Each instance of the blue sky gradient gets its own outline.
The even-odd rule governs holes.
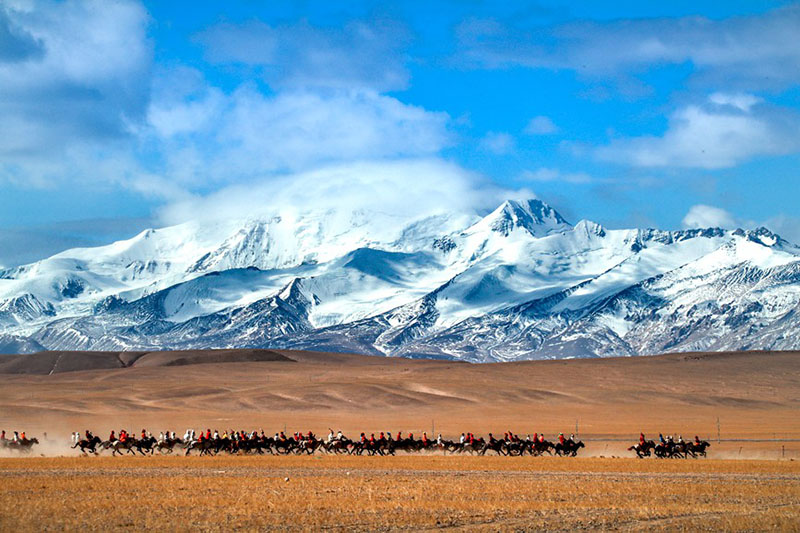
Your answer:
[[[261,183],[283,175],[364,162],[434,160],[454,165],[477,190],[526,191],[550,203],[574,223],[585,217],[610,227],[768,226],[793,242],[800,238],[800,2],[504,2],[347,2],[251,2],[59,1],[11,0],[0,6],[0,266],[14,266],[72,247],[97,244],[129,236],[145,227],[172,224],[230,187]],[[435,176],[408,176],[396,193]]]

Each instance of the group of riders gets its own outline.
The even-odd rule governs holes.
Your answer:
[[[82,436],[79,432],[72,433],[72,448],[80,448],[81,452],[96,454],[103,450],[111,450],[112,455],[127,453],[134,454],[173,453],[176,448],[183,450],[189,456],[194,450],[201,455],[214,455],[222,452],[233,453],[312,454],[318,451],[328,453],[362,455],[393,455],[398,451],[410,452],[439,451],[446,453],[466,453],[483,455],[490,451],[500,455],[520,456],[527,454],[537,456],[546,453],[551,455],[576,456],[583,443],[575,440],[574,434],[567,437],[562,433],[558,434],[554,442],[547,441],[543,434],[536,433],[523,438],[509,431],[500,439],[489,433],[488,440],[465,431],[457,440],[446,440],[440,433],[433,439],[424,431],[418,439],[410,432],[404,436],[402,432],[384,432],[367,434],[362,432],[357,439],[349,439],[340,430],[335,432],[331,428],[326,438],[317,438],[310,430],[306,433],[296,432],[289,436],[283,430],[269,437],[262,429],[258,431],[230,430],[221,432],[209,429],[198,432],[189,428],[181,437],[173,431],[160,432],[157,438],[144,428],[137,437],[123,429],[116,433],[112,430],[106,441],[86,430]]]
[[[483,455],[491,451],[498,455],[522,456],[526,454],[537,456],[544,454],[574,457],[584,445],[582,441],[576,441],[575,436],[559,433],[553,442],[546,440],[544,434],[536,433],[522,438],[510,431],[505,432],[501,440],[489,432],[487,440],[465,431],[457,440],[445,440],[440,432],[434,440],[424,431],[418,439],[410,432],[405,436],[401,433],[384,432],[367,434],[362,432],[357,439],[349,439],[340,430],[335,432],[331,428],[326,438],[318,439],[310,430],[305,434],[297,431],[288,437],[283,430],[268,437],[264,431],[228,430],[221,432],[209,428],[205,432],[188,429],[181,437],[173,431],[163,431],[156,437],[145,428],[137,435],[126,430],[112,431],[105,441],[90,431],[71,433],[72,448],[80,448],[81,452],[96,454],[103,450],[110,450],[113,455],[126,453],[148,455],[157,451],[163,454],[173,453],[176,448],[183,450],[186,456],[195,451],[202,455],[214,455],[222,452],[233,453],[312,454],[318,451],[327,453],[363,455],[393,455],[398,451],[411,452],[434,451]],[[640,433],[639,442],[627,449],[635,452],[638,457],[676,458],[705,457],[710,444],[696,436],[693,441],[686,441],[680,435],[676,438],[659,434],[658,442],[646,439],[644,433]],[[25,432],[14,431],[10,439],[3,429],[0,433],[0,448],[28,452],[39,441],[35,438],[28,438]]]
[[[7,449],[25,452],[29,452],[33,445],[39,443],[38,439],[34,438],[27,438],[25,431],[20,432],[16,431],[13,431],[13,437],[8,438],[4,429],[0,433],[0,449]]]
[[[684,441],[683,437],[679,435],[676,440],[672,435],[665,436],[659,432],[659,441],[647,440],[644,434],[640,433],[639,439],[638,443],[628,448],[628,451],[634,451],[639,458],[654,456],[658,458],[686,458],[707,457],[707,450],[710,446],[710,442],[700,439],[696,434],[693,441]]]

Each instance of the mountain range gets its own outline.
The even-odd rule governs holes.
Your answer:
[[[584,219],[573,226],[553,208],[538,200],[507,200],[489,214],[445,210],[425,217],[404,217],[374,209],[276,210],[268,215],[191,222],[143,232],[133,238],[98,247],[68,250],[37,262],[0,271],[0,353],[25,353],[46,350],[136,351],[241,348],[307,349],[393,356],[446,358],[477,362],[652,354],[688,351],[775,350],[800,348],[800,248],[765,228],[728,230],[714,228],[667,231],[652,229],[611,230]]]

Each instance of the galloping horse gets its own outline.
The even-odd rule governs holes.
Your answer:
[[[28,438],[15,441],[9,441],[6,446],[8,449],[17,451],[25,454],[29,453],[34,445],[39,443],[38,438],[33,438],[27,439]]]
[[[90,439],[82,439],[75,443],[71,448],[74,449],[79,446],[82,454],[87,454],[87,450],[93,454],[97,455],[97,447],[101,444],[102,440],[97,436],[94,436]]]
[[[561,456],[561,455],[565,456],[576,457],[579,449],[586,447],[582,441],[575,442],[571,440],[566,440],[563,444],[559,443],[555,444],[554,448],[555,454]]]

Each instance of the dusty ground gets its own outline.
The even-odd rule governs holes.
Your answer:
[[[35,375],[0,375],[0,429],[25,429],[29,435],[49,437],[31,458],[0,458],[0,530],[149,529],[176,530],[467,529],[488,530],[627,529],[800,530],[800,362],[799,353],[689,354],[644,358],[478,365],[282,351],[278,360],[169,366],[178,358],[195,363],[204,360],[203,354],[151,355],[134,367]],[[80,458],[66,447],[69,432],[88,428],[104,436],[112,428],[184,431],[185,427],[315,431],[323,435],[330,426],[351,435],[358,431],[428,431],[455,438],[461,431],[533,433],[576,432],[587,442],[584,459],[405,456],[390,458],[346,457],[216,457]],[[691,460],[617,459],[641,430],[654,439],[659,431],[712,440],[709,459]],[[42,453],[69,457],[38,457]]]
[[[70,432],[91,429],[104,437],[113,428],[185,431],[185,427],[220,429],[310,430],[325,435],[329,426],[351,435],[359,431],[440,432],[454,438],[463,431],[502,433],[509,429],[523,435],[539,431],[551,438],[559,432],[575,432],[586,441],[588,454],[617,455],[643,431],[653,439],[660,432],[712,440],[711,457],[800,458],[800,416],[800,353],[690,354],[594,360],[548,361],[485,365],[281,351],[289,360],[179,366],[148,366],[42,375],[0,375],[0,430],[24,429],[32,436],[47,432],[52,445],[39,451],[62,453]],[[730,439],[777,439],[773,442],[735,442]]]
[[[632,459],[584,459],[412,456],[385,458],[321,457],[253,457],[57,458],[0,459],[0,531],[145,529],[174,530],[415,530],[440,529],[473,530],[700,530],[797,530],[800,525],[800,461],[640,461]]]

